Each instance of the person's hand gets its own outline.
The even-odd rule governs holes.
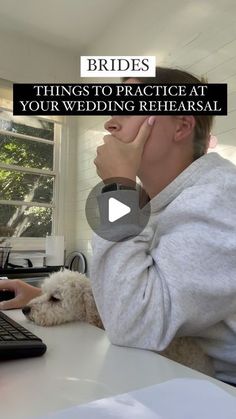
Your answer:
[[[135,182],[138,170],[140,166],[143,150],[146,142],[151,132],[155,120],[155,116],[148,117],[141,126],[135,139],[129,143],[125,143],[119,140],[115,137],[111,135],[105,135],[103,139],[105,143],[97,148],[97,155],[94,161],[94,163],[97,169],[97,173],[101,178],[103,180],[115,178],[124,178],[129,179]]]
[[[32,299],[42,294],[42,290],[39,288],[30,285],[20,280],[0,280],[0,291],[5,290],[14,291],[15,295],[13,299],[5,301],[0,302],[0,310],[14,309],[23,307]]]

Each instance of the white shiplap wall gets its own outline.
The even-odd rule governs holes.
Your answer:
[[[89,262],[91,258],[91,236],[92,232],[87,222],[85,214],[85,208],[86,200],[92,188],[101,180],[97,175],[93,161],[96,155],[96,147],[102,143],[102,139],[105,134],[105,131],[103,125],[106,119],[103,117],[80,117],[78,120],[78,137],[77,160],[76,200],[75,204],[76,212],[76,248],[84,253],[88,260],[88,269],[89,267]]]
[[[227,82],[229,87],[229,115],[225,117],[218,117],[213,132],[218,138],[219,144],[215,150],[236,163],[236,23],[236,2],[232,0],[197,0],[168,0],[164,1],[150,0],[137,0],[127,2],[114,19],[107,23],[99,39],[86,51],[83,55],[155,55],[159,64],[184,68],[198,75],[204,75],[208,77],[209,82]],[[97,146],[102,140],[104,133],[103,125],[104,118],[85,117],[78,119],[77,177],[76,182],[76,248],[84,251],[90,262],[91,255],[91,246],[90,242],[91,232],[86,220],[84,210],[86,198],[90,190],[99,180],[96,175],[93,163]],[[103,82],[109,81],[104,79]]]

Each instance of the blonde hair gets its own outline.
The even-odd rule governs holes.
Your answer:
[[[165,84],[174,84],[178,83],[187,84],[193,84],[202,83],[206,84],[208,82],[202,77],[200,79],[188,72],[176,68],[156,67],[156,73],[155,77],[135,77],[140,83]],[[213,115],[194,115],[195,120],[196,122],[194,130],[193,147],[193,160],[197,159],[206,153],[209,143],[210,134],[213,124]],[[127,81],[131,77],[127,77],[122,79],[122,81]]]

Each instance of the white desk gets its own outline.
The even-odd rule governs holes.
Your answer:
[[[20,310],[12,310],[5,313],[43,339],[49,348],[44,356],[37,358],[0,362],[0,419],[24,419],[64,408],[136,389],[168,380],[181,377],[209,379],[230,393],[236,396],[236,388],[226,385],[167,359],[153,352],[128,348],[123,348],[111,345],[103,331],[92,326],[76,322],[60,326],[47,328],[37,326],[27,320]]]

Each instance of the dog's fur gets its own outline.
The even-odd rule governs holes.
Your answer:
[[[65,270],[55,273],[46,279],[42,285],[43,294],[40,296],[31,300],[23,311],[27,318],[42,326],[51,326],[77,320],[87,322],[100,328],[104,328],[95,303],[89,279],[84,275],[74,272],[65,269]],[[181,337],[173,340],[171,344],[160,354],[166,357],[209,375],[214,376],[213,364],[209,358],[196,343],[195,339],[190,337]]]
[[[43,326],[52,326],[77,320],[84,321],[94,325],[98,327],[103,328],[102,322],[98,313],[92,292],[90,282],[86,276],[65,269],[65,270],[54,273],[45,280],[42,285],[42,295],[31,300],[26,307],[30,307],[30,312],[24,313],[26,317],[33,321],[37,324]]]

